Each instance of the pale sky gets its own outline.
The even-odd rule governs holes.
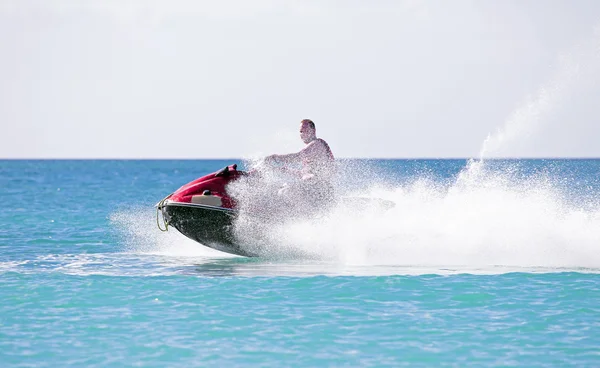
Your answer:
[[[239,158],[294,151],[303,147],[298,135],[298,122],[306,117],[315,120],[318,135],[328,141],[337,157],[364,157],[431,158],[492,156],[563,157],[600,157],[600,1],[594,0],[440,0],[436,1],[404,0],[313,0],[299,1],[252,0],[189,1],[129,0],[80,1],[74,0],[0,0],[0,158]]]

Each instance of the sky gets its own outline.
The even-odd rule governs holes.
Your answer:
[[[0,0],[0,115],[1,133],[0,158],[168,158],[183,159],[260,157],[265,154],[295,152],[303,147],[298,131],[301,119],[310,118],[316,123],[318,135],[328,141],[336,157],[403,158],[508,157],[600,157],[600,2],[593,0],[429,0],[303,0],[214,0],[106,0],[102,1],[50,0]]]

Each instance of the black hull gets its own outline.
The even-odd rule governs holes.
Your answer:
[[[205,246],[221,251],[237,255],[249,257],[257,256],[244,250],[236,243],[236,239],[233,230],[234,223],[236,216],[236,211],[218,207],[196,204],[186,203],[168,202],[162,205],[162,209],[169,226],[175,227],[178,231],[187,237]]]

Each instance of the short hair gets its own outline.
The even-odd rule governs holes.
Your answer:
[[[312,130],[316,130],[315,125],[313,121],[309,119],[303,119],[301,122],[301,124],[308,124],[308,125]]]

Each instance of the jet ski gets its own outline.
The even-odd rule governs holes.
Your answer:
[[[264,184],[260,182],[260,174],[254,171],[247,172],[242,170],[238,170],[236,164],[232,164],[184,185],[166,197],[156,204],[157,214],[157,225],[161,231],[167,231],[169,227],[173,227],[187,237],[205,246],[228,253],[248,257],[259,257],[258,253],[252,251],[253,247],[244,247],[235,231],[236,221],[244,209],[247,215],[248,206],[244,207],[240,201],[235,195],[231,195],[231,184],[239,182],[250,183],[250,188],[261,188],[265,191]],[[292,212],[278,210],[283,206],[290,205],[279,198],[276,191],[272,191],[272,200],[254,203],[250,208],[252,217],[255,221],[254,227],[259,227],[274,221],[283,221],[285,217],[284,213],[300,213],[304,216],[317,216],[319,211],[326,210],[328,206],[306,206],[315,210],[311,212],[301,211]],[[345,203],[361,206],[374,199],[355,197],[345,199]],[[394,206],[394,202],[383,200],[377,200],[379,205],[385,208],[390,208]],[[322,201],[333,205],[332,200]],[[162,225],[160,220],[162,215]]]

